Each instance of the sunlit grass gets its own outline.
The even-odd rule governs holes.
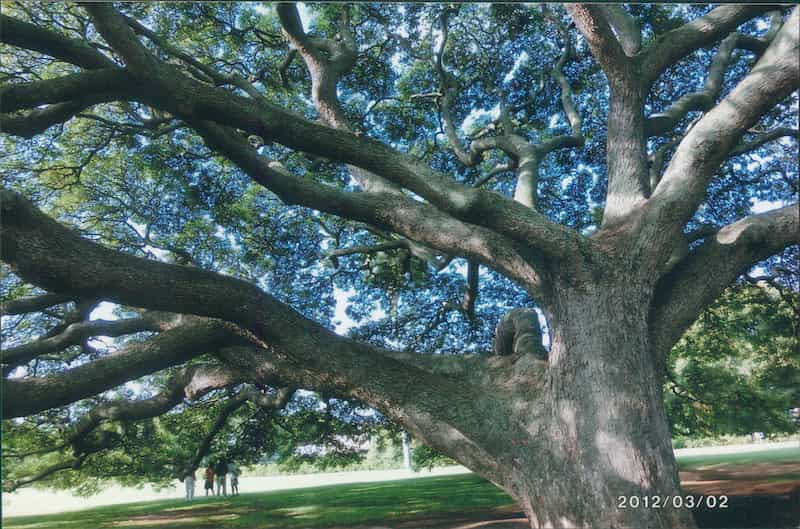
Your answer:
[[[796,463],[800,462],[800,447],[786,447],[766,450],[725,454],[708,454],[685,456],[677,457],[679,469],[684,470],[691,468],[713,468],[714,466],[733,465],[748,465],[760,463]]]

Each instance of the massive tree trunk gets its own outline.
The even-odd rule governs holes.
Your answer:
[[[613,284],[595,283],[580,289],[557,290],[551,325],[553,331],[548,378],[549,391],[545,393],[551,421],[547,428],[555,459],[550,464],[550,472],[540,474],[534,466],[526,477],[531,484],[529,515],[534,526],[538,523],[543,526],[660,527],[691,527],[693,523],[688,513],[667,509],[619,508],[625,497],[679,494],[678,477],[662,400],[661,377],[649,346],[647,327],[648,285],[616,277]]]
[[[502,447],[488,446],[482,447],[496,459],[497,467],[475,469],[510,493],[527,514],[532,528],[548,527],[674,528],[695,526],[689,508],[673,509],[671,498],[680,495],[678,475],[662,400],[661,370],[648,341],[648,310],[653,286],[617,274],[611,279],[554,289],[548,313],[552,344],[546,364],[530,352],[520,351],[511,356],[493,358],[489,389],[501,398],[514,422],[523,426],[524,436]],[[480,427],[487,430],[499,428],[506,422],[484,415]],[[465,461],[458,443],[438,447],[458,460]],[[638,508],[630,508],[632,496],[638,498]],[[643,503],[664,505],[658,508],[644,508]],[[473,432],[462,432],[469,439]]]

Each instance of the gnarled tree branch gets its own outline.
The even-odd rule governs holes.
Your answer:
[[[738,38],[737,34],[732,34],[723,40],[712,61],[706,81],[703,89],[683,96],[672,104],[668,109],[661,113],[649,116],[646,123],[646,134],[650,136],[661,135],[673,129],[682,118],[692,111],[699,110],[709,110],[715,103],[717,98],[721,91],[725,73],[733,57],[733,52]]]
[[[88,454],[77,457],[70,457],[64,460],[48,466],[28,476],[13,480],[3,480],[3,492],[8,493],[14,492],[20,488],[45,479],[54,474],[61,471],[80,467]]]
[[[648,136],[661,135],[675,127],[680,120],[692,111],[700,110],[705,111],[713,107],[721,91],[726,71],[732,62],[734,49],[741,48],[753,51],[760,57],[774,38],[780,28],[782,22],[779,11],[772,13],[772,23],[769,30],[765,36],[759,38],[737,33],[732,33],[722,41],[710,65],[708,77],[702,90],[685,95],[676,101],[665,112],[649,116],[645,127]]]
[[[326,253],[326,257],[338,257],[356,254],[368,254],[397,249],[407,249],[409,244],[407,240],[396,240],[383,243],[366,246],[355,246],[331,250]]]
[[[117,386],[123,383],[174,365],[178,365],[194,357],[232,342],[230,326],[218,321],[200,318],[186,318],[185,323],[167,330],[144,342],[129,345],[117,354],[110,355],[66,371],[41,377],[6,379],[4,383],[3,416],[9,418],[30,415],[43,410],[68,404]]]
[[[800,139],[800,130],[786,127],[781,127],[759,134],[750,141],[741,143],[735,147],[729,152],[732,157],[750,152],[768,143],[783,137],[792,137],[796,139]]]
[[[288,387],[279,388],[275,394],[266,394],[251,386],[245,386],[233,397],[228,399],[221,407],[214,422],[196,449],[194,454],[184,467],[183,475],[194,472],[199,466],[201,461],[208,453],[214,439],[224,427],[230,415],[247,402],[252,402],[263,409],[279,409],[286,405],[294,392]]]
[[[51,31],[43,32],[41,28],[37,26],[6,15],[0,15],[0,39],[6,44],[39,52],[69,63],[88,69],[99,69],[116,67],[115,63],[96,49],[84,42],[72,39]]]
[[[145,331],[155,331],[160,329],[159,322],[144,317],[118,320],[96,320],[79,322],[70,324],[60,333],[54,336],[39,339],[29,343],[3,350],[1,363],[7,366],[18,366],[40,356],[59,351],[73,345],[79,345],[89,338],[98,335],[114,337]]]
[[[137,100],[177,115],[190,122],[206,117],[297,149],[348,163],[374,173],[425,198],[444,211],[460,219],[479,224],[512,238],[532,243],[542,252],[554,256],[571,255],[577,246],[590,253],[591,243],[580,235],[513,201],[499,198],[497,194],[464,186],[425,166],[412,156],[401,153],[375,140],[309,122],[303,118],[269,103],[239,96],[218,88],[211,87],[186,76],[178,69],[166,64],[161,64],[145,78],[140,71],[136,83],[125,70],[99,70],[56,79],[53,93],[39,91],[32,96],[27,82],[2,88],[4,96],[13,95],[14,109],[35,107],[43,103],[65,102],[87,92],[102,95],[101,100]],[[140,45],[123,19],[124,26],[120,31],[129,33],[130,38],[120,45],[136,47]],[[132,94],[131,85],[137,88]]]
[[[749,267],[791,245],[800,243],[800,222],[797,203],[783,208],[747,217],[721,229],[712,236],[707,236],[703,244],[694,250],[669,273],[659,281],[651,317],[651,339],[657,355],[663,358],[682,334],[697,318],[705,307],[720,295],[724,289]]]
[[[775,6],[763,4],[757,5],[724,5],[716,8],[704,16],[694,20],[662,35],[644,51],[642,75],[642,82],[648,87],[668,68],[695,50],[721,40],[741,24],[770,10],[774,10]]]
[[[221,73],[215,69],[201,62],[187,53],[173,46],[165,39],[132,18],[126,17],[126,21],[137,34],[145,36],[152,42],[157,45],[168,54],[179,59],[196,70],[217,86],[230,85],[240,88],[251,97],[256,98],[261,98],[262,94],[248,81],[242,77],[237,75],[226,75]]]
[[[39,312],[50,307],[72,301],[72,298],[63,294],[49,293],[38,296],[8,301],[0,302],[0,314],[7,316],[36,312]]]
[[[796,60],[800,46],[798,31],[800,24],[800,9],[795,8],[792,14],[750,73],[715,107],[699,120],[680,143],[650,201],[648,215],[652,226],[657,226],[660,233],[671,236],[680,231],[704,198],[707,185],[722,163],[736,146],[744,133],[775,105],[797,88],[800,81],[800,66]],[[662,240],[656,236],[653,240]]]
[[[139,400],[114,400],[97,405],[81,418],[66,434],[67,443],[77,445],[102,423],[112,421],[135,421],[162,415],[182,403],[185,398],[195,400],[214,390],[231,386],[240,382],[241,376],[224,367],[218,366],[192,366],[182,369],[172,375],[161,392],[151,398]]]
[[[23,279],[46,288],[86,297],[102,292],[105,299],[122,304],[172,312],[182,312],[226,320],[247,331],[247,340],[258,346],[250,355],[226,356],[224,361],[235,370],[259,376],[274,376],[298,386],[330,391],[367,402],[387,413],[435,446],[446,447],[446,438],[454,431],[469,431],[490,437],[467,447],[464,458],[477,468],[484,468],[486,459],[483,446],[501,447],[526,434],[508,419],[503,427],[510,435],[499,437],[479,427],[480,414],[464,413],[465,409],[491,398],[472,385],[430,372],[394,359],[393,352],[340,336],[301,315],[254,285],[200,269],[151,261],[120,253],[83,239],[35,210],[18,195],[4,191],[1,203],[3,217],[12,220],[2,225],[2,259]],[[28,403],[4,400],[6,417],[35,412],[30,402],[51,407],[54,403],[36,397],[41,384],[18,385],[31,381],[13,381],[29,396]],[[210,351],[212,340],[204,336],[197,348],[189,345],[203,333],[196,332],[181,338],[176,355]],[[74,385],[61,390],[61,401],[68,402],[83,395]],[[434,418],[444,426],[433,429],[426,427]],[[170,335],[165,331],[152,340],[166,340]],[[81,391],[91,391],[83,384]]]

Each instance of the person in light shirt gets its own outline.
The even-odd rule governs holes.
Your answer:
[[[190,469],[186,471],[183,477],[185,488],[185,497],[187,501],[192,501],[194,497],[195,487],[195,469]]]

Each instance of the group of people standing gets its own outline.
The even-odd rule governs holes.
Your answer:
[[[227,481],[230,480],[231,492],[233,496],[239,496],[238,482],[239,470],[235,463],[226,461],[224,458],[218,460],[213,465],[210,461],[204,472],[204,482],[205,495],[227,496]],[[193,469],[186,472],[182,479],[184,481],[186,492],[186,500],[190,501],[194,499],[195,479],[196,479],[195,472]],[[213,489],[216,483],[216,491]]]
[[[226,476],[229,477],[231,486],[231,493],[235,496],[239,494],[238,487],[238,479],[239,471],[234,462],[228,463],[224,459],[220,459],[213,466],[210,462],[204,471],[206,496],[208,496],[210,490],[213,495],[219,496],[221,492],[223,496],[227,496],[226,480]],[[213,491],[214,483],[216,483],[216,492]]]

